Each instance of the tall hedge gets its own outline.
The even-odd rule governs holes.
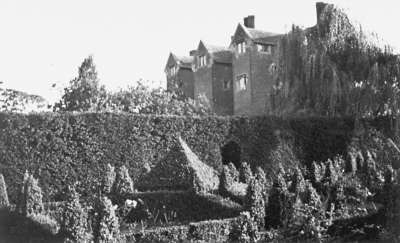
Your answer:
[[[102,177],[108,163],[116,167],[127,166],[137,188],[141,190],[142,185],[152,183],[142,179],[143,175],[165,158],[176,145],[178,136],[182,137],[198,156],[200,160],[220,171],[222,167],[220,148],[230,142],[236,142],[241,148],[241,160],[249,162],[253,168],[260,166],[264,169],[271,160],[270,155],[280,141],[284,141],[298,146],[296,154],[301,161],[324,161],[346,151],[346,145],[350,139],[353,125],[353,119],[303,118],[286,120],[269,117],[208,117],[198,118],[192,117],[139,115],[119,113],[95,113],[59,114],[55,113],[23,114],[0,113],[0,173],[4,174],[9,191],[10,200],[15,203],[18,188],[21,186],[24,170],[31,171],[36,178],[40,178],[40,183],[43,190],[44,200],[60,200],[63,186],[79,180],[82,186],[77,191],[84,197],[92,195],[100,189]]]

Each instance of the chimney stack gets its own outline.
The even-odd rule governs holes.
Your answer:
[[[244,18],[244,25],[245,27],[254,29],[255,27],[255,17],[254,15],[250,15]]]
[[[325,8],[328,4],[323,2],[317,2],[316,5],[317,19],[317,23],[321,22],[320,21],[321,15]]]

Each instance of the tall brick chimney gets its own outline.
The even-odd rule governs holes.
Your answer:
[[[250,15],[244,18],[244,26],[248,28],[253,28],[254,30],[255,26],[255,17],[254,15]]]
[[[322,13],[324,10],[324,8],[329,4],[322,2],[316,2],[316,6],[317,18],[317,25],[320,21],[320,18]]]

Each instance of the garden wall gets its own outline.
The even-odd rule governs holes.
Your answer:
[[[265,168],[272,163],[285,159],[279,151],[286,144],[295,149],[293,154],[302,161],[309,162],[316,160],[323,160],[345,151],[352,134],[353,119],[302,118],[285,120],[269,117],[205,117],[201,118],[170,116],[151,116],[115,113],[94,113],[66,114],[44,113],[23,115],[19,114],[0,113],[0,173],[4,174],[11,200],[15,202],[17,191],[22,180],[24,171],[29,170],[39,179],[44,193],[45,200],[59,200],[62,187],[71,182],[78,180],[81,184],[80,193],[86,196],[96,192],[107,162],[117,166],[124,164],[128,166],[131,176],[139,188],[141,184],[152,184],[142,180],[144,174],[161,161],[176,147],[177,136],[181,136],[202,161],[220,170],[222,166],[220,148],[232,140],[240,147],[240,160],[249,162],[253,167],[260,165]]]

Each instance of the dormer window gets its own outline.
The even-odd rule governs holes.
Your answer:
[[[207,60],[205,55],[201,55],[203,56],[199,56],[199,67],[202,67],[207,65]]]
[[[257,44],[257,49],[260,53],[261,52],[268,54],[271,54],[272,52],[272,47],[271,45]]]
[[[244,41],[237,44],[237,51],[240,55],[241,54],[246,52],[246,44]]]

